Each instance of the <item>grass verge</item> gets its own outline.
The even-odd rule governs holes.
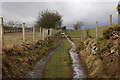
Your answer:
[[[67,39],[65,38],[63,39],[62,40],[62,41],[64,45],[63,47],[59,49],[55,52],[46,66],[45,73],[44,77],[47,78],[72,78],[72,67],[71,63],[70,65],[71,61],[69,53],[69,50],[71,46]]]

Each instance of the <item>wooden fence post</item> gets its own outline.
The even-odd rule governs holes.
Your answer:
[[[87,35],[86,37],[87,33],[86,35],[86,26],[84,30],[84,36],[85,34],[84,39],[86,39]]]
[[[112,15],[110,13],[110,25],[112,25]]]
[[[47,37],[47,29],[45,27],[44,32],[45,40]]]
[[[44,27],[44,40],[46,37],[46,29]]]
[[[25,42],[25,23],[22,24],[23,34],[23,42]]]
[[[4,41],[4,35],[3,22],[3,17],[0,17],[0,67],[2,67],[2,55],[3,51]],[[2,79],[2,68],[0,70],[0,79]]]
[[[46,37],[48,41],[48,29],[46,29]]]
[[[50,36],[52,36],[52,28],[50,28]]]
[[[43,37],[43,28],[41,28],[41,41]]]
[[[40,40],[42,35],[41,34],[41,26],[40,29]]]
[[[118,14],[118,23],[120,26],[120,14]]]
[[[1,48],[2,50],[2,46],[4,45],[4,35],[3,22],[3,17],[1,17],[0,20],[0,38],[1,42],[0,40],[1,44]]]
[[[33,42],[35,39],[35,26],[33,26]]]
[[[96,40],[98,36],[97,28],[98,26],[98,22],[96,20]]]
[[[43,27],[42,30],[42,40],[46,39],[45,38],[44,33],[45,31]]]

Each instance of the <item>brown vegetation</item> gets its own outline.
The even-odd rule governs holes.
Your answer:
[[[81,39],[80,44],[77,49],[79,50],[79,53],[81,58],[85,63],[87,66],[89,74],[88,76],[91,78],[119,78],[119,71],[120,73],[119,66],[120,68],[119,63],[119,53],[120,45],[119,41],[120,33],[120,26],[116,25],[112,26],[108,26],[103,32],[103,37],[100,37],[100,38],[96,40],[92,39],[87,39],[82,41]],[[92,48],[93,48],[96,43],[97,48],[96,55],[91,54],[92,52]]]
[[[3,49],[2,62],[2,72],[3,78],[24,78],[26,73],[31,69],[33,68],[31,67],[47,53],[45,52],[51,49],[56,47],[59,43],[59,38],[54,38],[56,37],[52,38],[47,41],[40,41],[32,43],[30,42],[26,42],[23,44],[19,45],[15,45],[11,48],[5,48]]]

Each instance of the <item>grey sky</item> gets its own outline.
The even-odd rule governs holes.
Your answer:
[[[69,28],[73,28],[71,27],[78,21],[83,21],[85,24],[85,26],[90,28],[95,27],[95,23],[97,19],[99,26],[102,26],[109,25],[109,15],[112,14],[113,16],[113,23],[116,24],[118,23],[118,16],[116,9],[118,2],[119,1],[109,2],[100,2],[96,0],[94,1],[96,2],[85,1],[87,2],[76,2],[72,1],[68,2],[50,2],[3,2],[2,5],[2,14],[4,18],[4,21],[7,22],[10,20],[17,21],[19,20],[20,23],[24,22],[28,25],[26,26],[32,26],[34,23],[38,15],[38,13],[44,10],[48,9],[53,10],[57,10],[63,17],[63,25],[66,25],[68,29]],[[82,1],[84,0],[80,0]]]

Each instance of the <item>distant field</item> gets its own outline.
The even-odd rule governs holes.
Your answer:
[[[82,37],[82,32],[84,35],[84,30],[79,30],[75,31],[77,30],[71,30],[73,31],[68,31],[69,36],[74,37]],[[92,37],[95,37],[96,35],[96,28],[92,28],[88,30],[90,31],[89,32]],[[98,27],[98,37],[101,37],[102,35],[102,30],[106,27],[108,26],[103,26],[105,27]]]
[[[73,31],[68,31],[69,36],[72,37],[82,37],[82,33],[84,35],[85,30],[71,30]],[[91,28],[90,30],[89,28],[89,33],[92,37],[96,37],[96,28]],[[106,28],[108,26],[103,26],[105,27],[98,27],[98,37],[102,37],[102,30]],[[82,38],[72,38],[73,42],[77,45],[75,46],[79,46],[80,40]]]
[[[21,33],[5,33],[4,38],[4,44],[7,45],[19,44],[22,43],[23,39],[23,34]],[[27,33],[25,35],[26,41],[33,41],[33,37],[32,32]],[[35,40],[39,40],[40,38],[40,37],[39,33],[36,33],[35,38]]]

